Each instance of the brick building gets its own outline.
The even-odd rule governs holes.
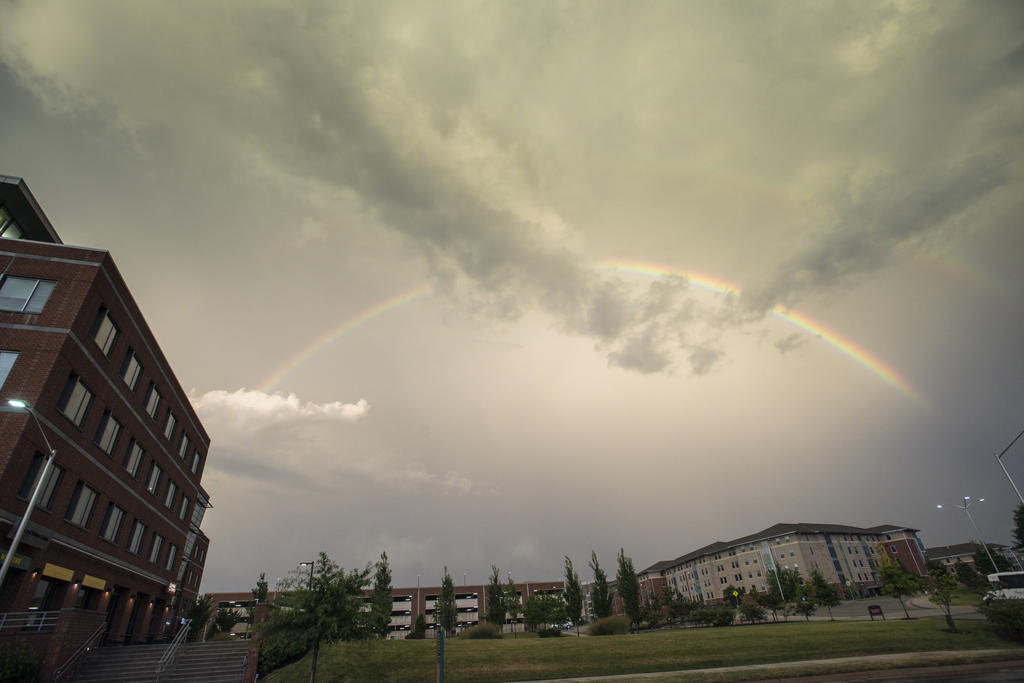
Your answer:
[[[209,540],[199,528],[210,498],[200,485],[210,441],[108,251],[64,245],[22,179],[0,176],[0,532],[7,534],[0,548],[4,556],[47,460],[47,440],[57,454],[0,590],[0,611],[7,615],[28,613],[39,624],[43,614],[62,628],[90,632],[105,622],[108,638],[134,643],[164,634],[198,593]],[[25,400],[35,413],[9,405],[10,399]]]
[[[974,541],[952,545],[927,548],[925,552],[928,561],[938,563],[949,573],[955,573],[956,562],[961,562],[976,570],[977,568],[974,556],[975,552],[981,549],[980,545]],[[993,543],[985,543],[993,556],[1000,555],[1005,558],[1010,565],[1012,571],[1022,571],[1022,566],[1019,558],[1010,546]]]
[[[860,595],[876,595],[881,587],[876,570],[878,560],[883,557],[901,562],[908,570],[922,576],[926,574],[924,550],[915,529],[891,525],[883,525],[867,528],[833,524],[779,523],[756,533],[726,542],[718,541],[671,560],[659,562],[639,573],[646,577],[663,576],[670,587],[685,598],[715,605],[722,601],[722,592],[730,586],[750,592],[767,590],[767,571],[775,568],[796,569],[805,579],[815,567],[834,585],[844,586]]]

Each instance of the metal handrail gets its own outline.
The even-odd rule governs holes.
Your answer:
[[[56,670],[53,677],[53,681],[59,681],[68,670],[76,663],[77,659],[91,650],[96,641],[100,639],[105,632],[108,625],[107,622],[103,622],[69,658],[59,667]]]
[[[61,611],[34,611],[21,612],[0,612],[0,632],[12,630],[24,631],[42,631],[52,629],[56,624]]]
[[[182,624],[180,629],[170,644],[158,663],[155,672],[154,682],[158,683],[163,672],[173,660],[178,648],[187,635],[191,623],[191,619],[186,619]]]

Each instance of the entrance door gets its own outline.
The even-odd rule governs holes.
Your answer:
[[[135,639],[135,633],[137,629],[140,616],[144,610],[149,597],[143,593],[138,593],[133,600],[129,619],[126,627],[124,640],[125,644],[132,644]]]

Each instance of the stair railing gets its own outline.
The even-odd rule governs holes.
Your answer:
[[[105,633],[108,625],[107,622],[103,622],[68,659],[59,667],[55,670],[52,681],[56,682],[75,667],[79,659],[90,652],[96,645]]]
[[[183,622],[178,632],[167,648],[157,665],[155,672],[154,683],[159,683],[160,677],[164,672],[173,662],[179,647],[184,640],[188,633],[191,622],[190,618]]]

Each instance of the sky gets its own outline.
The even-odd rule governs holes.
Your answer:
[[[994,458],[1024,427],[1024,226],[1024,6],[1017,2],[302,2],[255,0],[159,3],[37,0],[0,4],[0,173],[24,177],[65,243],[109,249],[212,439],[203,485],[213,498],[203,526],[211,540],[203,591],[248,590],[262,571],[273,583],[322,550],[345,568],[360,568],[388,552],[396,585],[438,585],[445,566],[458,582],[484,582],[492,564],[519,580],[558,580],[568,554],[586,580],[591,550],[612,570],[620,547],[639,568],[782,522],[908,525],[930,546],[968,541],[977,535],[955,505],[964,495],[987,498],[970,508],[985,540],[1008,543],[1015,496]],[[1004,456],[1009,472],[1024,484],[1024,438]]]

